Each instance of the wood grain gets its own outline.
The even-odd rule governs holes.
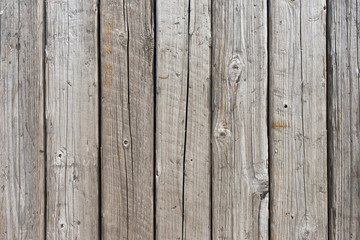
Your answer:
[[[326,0],[300,1],[275,0],[270,3],[270,25],[269,29],[270,45],[269,51],[270,63],[270,110],[270,176],[271,181],[270,186],[271,191],[270,195],[271,239],[327,239],[328,233],[327,196],[326,111],[326,4]]]
[[[359,65],[360,57],[359,53],[360,35],[360,0],[348,1],[333,0],[335,1],[329,1],[328,12],[328,70],[328,114],[329,148],[329,185],[330,197],[329,201],[330,205],[329,239],[335,240],[346,239],[360,239],[360,234],[360,138],[360,114],[359,110],[360,100],[359,69]]]
[[[44,239],[44,196],[44,169],[44,114],[43,57],[44,38],[43,15],[43,2],[32,0],[27,2],[14,0],[5,0],[0,2],[0,128],[0,227],[0,239],[8,240],[15,239]]]
[[[213,189],[212,195],[213,213],[213,239],[268,239],[268,157],[267,124],[267,1],[238,1],[213,1],[213,39],[212,66],[213,88],[213,138],[212,147],[213,175],[212,179]]]
[[[154,4],[152,0],[121,1],[105,0],[101,2],[101,49],[102,117],[101,129],[102,155],[102,166],[101,170],[102,182],[102,239],[154,239],[154,233],[154,150],[154,80],[153,76],[154,60]]]
[[[46,118],[47,140],[47,227],[46,238],[51,239],[99,239],[98,179],[99,138],[98,133],[99,115],[98,92],[98,47],[97,34],[98,29],[97,18],[97,1],[84,1],[70,0],[66,1],[50,0],[46,2],[46,86]]]
[[[188,79],[187,120],[184,171],[184,197],[183,202],[184,206],[183,233],[183,239],[210,239],[211,235],[211,194],[210,190],[211,178],[211,147],[210,143],[211,129],[211,94],[210,90],[211,84],[211,7],[211,1],[207,0],[191,0],[189,7],[190,13],[188,31],[188,58],[189,63],[188,67]]]
[[[156,7],[157,30],[156,53],[156,152],[156,239],[182,239],[183,215],[183,184],[186,125],[187,98],[188,88],[188,36],[189,0],[156,0]]]

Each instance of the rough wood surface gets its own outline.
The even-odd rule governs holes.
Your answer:
[[[184,171],[184,197],[183,202],[184,206],[183,233],[183,239],[210,239],[211,235],[211,194],[210,190],[211,176],[211,150],[210,146],[211,126],[211,94],[210,90],[211,54],[211,1],[207,0],[191,0],[189,6],[190,14],[189,19],[188,36],[189,60],[188,79],[187,120]]]
[[[183,203],[183,178],[186,131],[186,120],[188,83],[188,36],[189,0],[156,0],[156,6],[157,31],[156,54],[156,123],[156,239],[182,239]]]
[[[101,67],[102,97],[102,129],[101,133],[102,151],[102,166],[101,170],[102,182],[102,239],[154,239],[154,204],[153,200],[154,194],[154,83],[153,75],[154,61],[154,23],[153,14],[154,8],[152,0],[128,0],[124,1],[105,0],[101,2]]]
[[[269,53],[270,61],[270,106],[270,168],[270,192],[271,239],[327,239],[328,234],[327,201],[327,168],[326,145],[326,33],[325,29],[326,13],[326,0],[305,1],[293,0],[275,0],[270,2],[270,25],[269,29],[270,43]]]
[[[0,2],[0,139],[0,239],[8,240],[17,239],[44,239],[44,158],[44,146],[43,77],[43,1],[35,1],[5,0]]]
[[[213,160],[213,190],[212,194],[213,214],[213,239],[268,239],[268,152],[267,129],[267,1],[238,1],[213,1],[213,56],[212,65],[213,87],[213,140],[212,144]]]
[[[359,110],[360,102],[359,68],[360,54],[359,50],[360,38],[360,0],[346,1],[334,0],[329,2],[328,11],[328,62],[329,66],[328,79],[328,97],[329,103],[328,107],[329,153],[329,173],[330,209],[329,236],[331,240],[352,239],[360,239],[360,144],[360,114]]]
[[[86,1],[70,0],[66,1],[47,0],[46,7],[46,109],[47,151],[47,230],[46,235],[48,239],[98,239],[99,235],[98,182],[98,155],[99,151],[98,130],[99,107],[98,100],[98,76],[97,5],[96,1]]]

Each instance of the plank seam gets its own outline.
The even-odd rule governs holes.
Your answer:
[[[330,150],[331,148],[329,143],[329,139],[331,139],[331,133],[332,132],[328,131],[330,125],[330,115],[328,115],[328,109],[331,105],[330,99],[329,96],[331,96],[330,91],[329,85],[330,81],[328,77],[329,73],[331,70],[330,65],[331,67],[330,56],[330,45],[327,43],[330,42],[330,32],[329,27],[330,17],[327,11],[326,12],[326,19],[325,23],[326,39],[326,74],[325,79],[326,77],[326,126],[327,152],[327,201],[328,205],[327,210],[328,224],[328,235],[327,239],[330,240],[331,238],[330,234],[331,234],[330,228],[331,220],[331,192],[332,194],[331,185],[331,176],[332,174],[330,165],[331,161],[330,156]],[[327,6],[329,5],[329,0],[326,0],[326,5],[324,10],[327,10]]]
[[[47,128],[46,107],[46,93],[47,95],[46,86],[46,53],[47,37],[46,39],[47,21],[46,0],[43,0],[43,54],[42,58],[43,70],[43,117],[44,145],[44,217],[44,239],[47,239],[47,234],[46,236],[47,230],[47,153]]]
[[[266,2],[266,14],[267,26],[266,30],[267,34],[267,47],[266,52],[267,50],[267,86],[266,95],[267,93],[266,100],[266,121],[267,133],[268,147],[267,155],[268,159],[267,169],[268,173],[268,189],[267,193],[269,194],[268,200],[269,198],[268,205],[268,239],[270,239],[271,235],[271,207],[270,209],[271,203],[271,176],[270,172],[271,156],[270,152],[271,146],[270,147],[271,142],[270,131],[270,10],[270,1],[268,0]],[[264,198],[266,195],[265,193]]]
[[[210,5],[211,6],[210,13],[210,36],[211,40],[210,51],[210,84],[209,89],[210,93],[209,96],[210,105],[209,103],[210,109],[210,154],[209,152],[210,160],[210,239],[212,240],[213,238],[213,153],[212,149],[213,149],[212,143],[213,135],[213,83],[212,71],[213,61],[213,20],[214,22],[213,15],[213,8],[214,2],[211,0]]]
[[[187,48],[188,46],[187,53],[187,78],[186,97],[185,118],[185,129],[184,144],[183,165],[183,179],[182,185],[183,183],[182,190],[182,240],[186,239],[185,217],[185,212],[184,207],[185,209],[185,202],[184,204],[185,198],[185,185],[186,165],[186,161],[187,135],[188,115],[189,90],[189,78],[190,78],[189,74],[190,48],[190,36],[191,38],[190,32],[190,28],[191,0],[188,0],[188,17],[187,28],[188,26],[187,33]]]
[[[98,215],[99,213],[98,219],[99,239],[101,240],[102,238],[102,172],[101,174],[102,166],[102,140],[101,142],[102,136],[102,98],[101,69],[101,16],[100,12],[101,2],[100,0],[97,0],[97,36],[97,51],[98,57],[97,55],[98,65],[98,116],[98,153],[98,197]]]
[[[151,3],[153,4],[154,28],[154,38],[153,65],[153,78],[154,84],[153,95],[154,101],[153,116],[154,125],[152,126],[154,127],[153,134],[153,239],[156,240],[156,78],[156,67],[157,37],[157,33],[156,28],[157,30],[156,21],[156,1],[158,0],[153,0]]]

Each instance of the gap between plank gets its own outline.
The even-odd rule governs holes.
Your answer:
[[[102,98],[101,69],[101,24],[100,7],[101,3],[100,0],[98,0],[97,3],[97,37],[98,71],[98,127],[98,197],[98,215],[99,221],[98,219],[99,239],[103,238],[102,237],[102,175],[101,171],[102,161],[102,140],[101,142],[102,136]]]
[[[154,38],[153,65],[153,79],[154,83],[153,96],[154,100],[153,117],[153,128],[154,126],[153,133],[153,236],[154,240],[156,240],[156,78],[156,55],[157,45],[156,47],[157,41],[157,29],[156,22],[157,24],[156,11],[156,1],[158,0],[154,0],[152,1],[153,5],[154,27]]]
[[[43,57],[42,55],[43,74],[43,122],[44,150],[43,155],[44,153],[44,240],[48,238],[46,236],[47,230],[47,129],[46,108],[46,93],[47,95],[46,88],[46,54],[47,36],[46,38],[47,23],[46,0],[43,0]]]
[[[189,72],[190,68],[189,64],[190,56],[190,28],[191,0],[188,0],[188,17],[187,46],[188,47],[187,52],[187,78],[186,99],[185,120],[185,129],[184,144],[183,165],[183,176],[182,197],[182,240],[184,240],[184,234],[186,239],[185,218],[185,209],[184,211],[185,203],[184,204],[185,197],[185,175],[186,167],[185,169],[186,163],[186,150],[187,144],[186,146],[187,140],[187,132],[188,116],[188,112],[189,92]]]

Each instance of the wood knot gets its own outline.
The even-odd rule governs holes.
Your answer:
[[[214,131],[214,136],[219,139],[223,139],[231,137],[231,131],[228,129],[227,122],[224,118],[224,120],[220,122],[217,126]]]
[[[240,80],[241,75],[243,71],[244,65],[239,56],[237,55],[235,55],[231,60],[229,66],[229,77],[232,82],[234,82],[238,83]]]
[[[314,220],[311,216],[306,214],[301,219],[298,228],[299,232],[299,236],[301,236],[301,239],[313,239],[316,228],[316,224]]]

